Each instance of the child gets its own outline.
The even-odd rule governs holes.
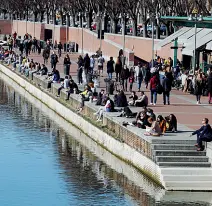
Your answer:
[[[134,71],[132,67],[130,70],[129,84],[130,82],[130,92],[132,92],[133,84],[135,79],[134,75]]]

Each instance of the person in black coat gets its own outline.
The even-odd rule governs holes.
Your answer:
[[[202,95],[203,87],[202,73],[201,73],[199,74],[198,74],[197,78],[195,80],[194,89],[194,93],[196,96],[197,104],[200,104],[200,100]]]
[[[77,75],[78,83],[79,85],[83,83],[82,75],[83,71],[83,67],[84,63],[82,56],[80,55],[78,58],[77,65],[78,63]]]
[[[163,102],[165,106],[167,102],[169,106],[170,102],[170,93],[172,85],[172,84],[171,80],[166,76],[169,74],[165,73],[165,78],[164,78],[162,83],[163,91]]]
[[[126,65],[124,65],[124,67],[121,71],[121,75],[120,73],[121,78],[121,82],[123,91],[127,91],[127,85],[128,79],[130,75],[129,69],[128,69]]]
[[[123,91],[119,91],[121,92],[117,95],[116,103],[117,105],[115,106],[120,107],[124,107],[128,106],[128,102],[126,96]]]
[[[202,151],[204,150],[204,146],[202,144],[203,141],[210,142],[212,141],[212,131],[211,126],[207,123],[209,123],[209,120],[207,118],[203,118],[202,122],[203,126],[198,130],[197,130],[191,134],[193,135],[197,134],[197,144],[195,146],[198,148],[197,151]]]
[[[114,72],[114,62],[113,57],[110,57],[110,59],[107,63],[107,68],[108,78],[111,79],[112,79],[112,75]]]
[[[89,69],[90,71],[90,58],[87,53],[84,58],[84,65],[85,73],[87,76]]]
[[[210,104],[211,103],[212,95],[212,68],[211,66],[210,71],[207,81],[208,89],[208,103]]]
[[[120,56],[118,56],[117,59],[115,66],[116,80],[117,81],[121,82],[120,81],[120,75],[122,68],[122,64]]]

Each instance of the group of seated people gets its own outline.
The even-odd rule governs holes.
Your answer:
[[[148,135],[155,136],[159,136],[163,134],[168,131],[173,132],[177,132],[177,119],[175,115],[173,114],[168,115],[170,116],[164,117],[161,115],[159,115],[156,119],[156,116],[153,111],[153,110],[149,108],[143,107],[141,111],[137,113],[132,113],[132,117],[136,115],[135,121],[129,122],[123,122],[123,126],[132,125],[130,126],[135,126],[142,129],[146,129],[146,131],[145,135],[150,136]],[[129,109],[126,108],[124,116],[128,115],[128,117],[130,116]],[[126,114],[126,112],[128,109],[128,114]]]
[[[147,107],[148,105],[148,98],[143,91],[139,92],[139,96],[138,97],[135,91],[132,91],[130,98],[129,96],[130,101],[128,101],[126,95],[125,95],[123,90],[119,91],[116,92],[118,93],[114,95],[114,102],[116,107],[124,107],[128,106],[143,107]]]
[[[32,73],[36,73],[42,75],[47,75],[48,71],[47,67],[43,64],[42,63],[42,67],[39,62],[34,62],[32,58],[30,61],[30,59],[26,57],[21,54],[17,55],[14,51],[10,51],[2,49],[0,51],[0,58],[2,62],[8,65],[8,66],[12,64],[12,69],[14,70],[17,68],[20,73],[25,75],[27,78],[29,75],[29,71],[32,71]]]

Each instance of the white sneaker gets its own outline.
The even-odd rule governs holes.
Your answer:
[[[154,103],[153,105],[155,106],[157,104]]]
[[[153,105],[153,103],[150,103],[150,105]]]
[[[199,104],[199,102],[198,100],[196,104]]]

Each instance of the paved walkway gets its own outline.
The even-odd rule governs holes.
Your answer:
[[[171,91],[171,105],[163,105],[162,95],[158,95],[158,101],[156,106],[148,106],[153,109],[155,113],[160,114],[164,116],[168,115],[172,113],[176,115],[179,124],[186,127],[182,127],[188,130],[193,130],[199,128],[201,125],[201,120],[205,117],[209,118],[210,121],[211,119],[211,125],[212,123],[212,106],[207,104],[208,100],[207,101],[207,97],[202,97],[201,101],[202,103],[201,105],[197,105],[195,96],[176,90]],[[70,56],[72,63],[70,73],[73,77],[76,77],[77,66],[76,62],[79,54],[70,54]],[[30,56],[35,62],[39,62],[43,63],[43,59],[41,55],[35,54],[31,54]],[[64,54],[63,54],[58,63],[57,68],[62,74],[63,72],[63,58]],[[108,77],[107,76],[106,72],[104,67],[104,72],[103,77],[100,77],[100,87],[103,88],[105,87],[104,78]],[[143,92],[144,90],[150,99],[150,94],[149,90],[143,87]],[[140,109],[138,108],[132,108],[132,111],[137,111]],[[126,92],[127,96],[129,96],[130,92]],[[136,88],[136,84],[134,84],[135,91],[137,90]],[[50,64],[47,64],[48,68],[50,68]]]

